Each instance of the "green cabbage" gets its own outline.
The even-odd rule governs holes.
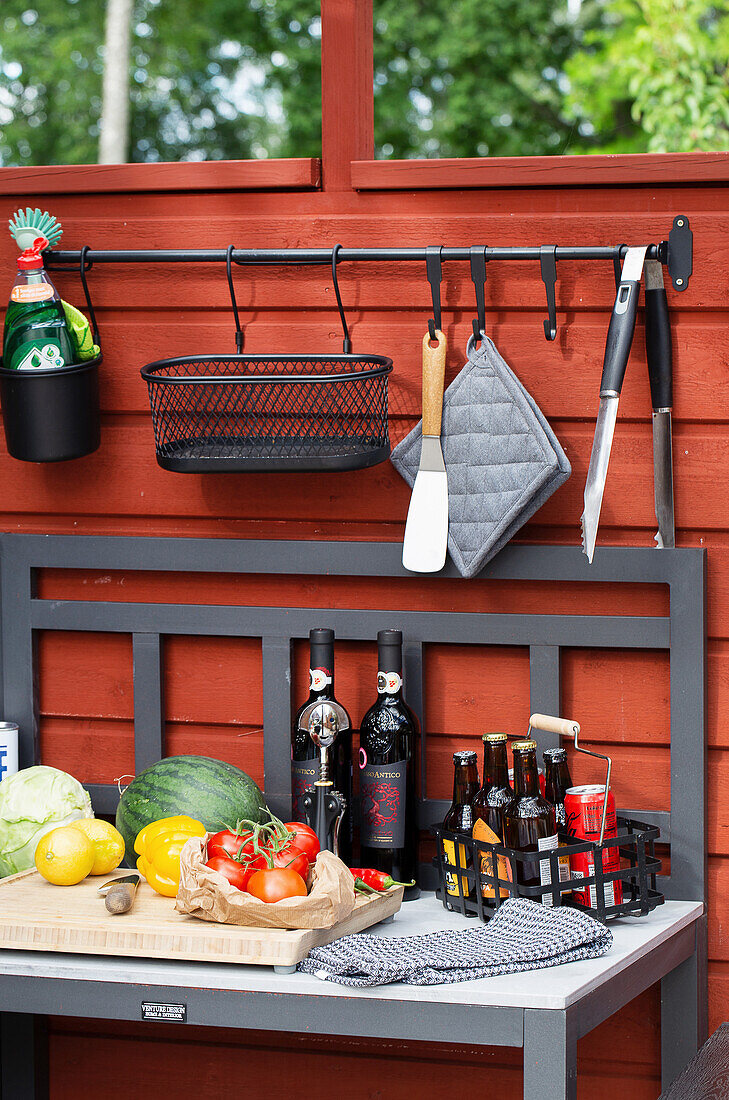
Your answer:
[[[41,838],[51,830],[82,818],[94,817],[89,794],[76,779],[64,772],[50,766],[32,766],[6,778],[0,784],[0,878],[33,867],[36,848]]]

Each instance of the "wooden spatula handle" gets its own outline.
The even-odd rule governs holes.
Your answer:
[[[431,347],[429,335],[427,331],[423,339],[422,368],[422,429],[423,435],[440,436],[441,430],[446,354],[447,345],[445,335],[437,328],[435,333],[437,342],[436,347]]]

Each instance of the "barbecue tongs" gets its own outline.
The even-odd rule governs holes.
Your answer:
[[[641,277],[648,246],[627,248],[608,331],[601,380],[599,410],[584,495],[584,510],[581,518],[583,549],[591,564],[594,555],[599,519],[622,385],[634,334]]]

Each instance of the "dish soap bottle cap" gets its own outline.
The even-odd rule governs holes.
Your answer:
[[[45,237],[39,236],[34,241],[31,247],[24,250],[17,259],[17,263],[18,269],[23,271],[43,269],[43,260],[40,253],[48,246],[49,242]]]

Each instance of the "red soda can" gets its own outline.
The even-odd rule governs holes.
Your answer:
[[[599,840],[606,789],[604,785],[584,785],[570,788],[565,793],[565,809],[567,829],[575,838],[597,844]],[[584,878],[594,875],[594,859],[591,851],[570,855],[570,869],[572,878]],[[605,823],[604,840],[617,837],[616,807],[612,791],[608,791]],[[622,881],[617,880],[604,883],[605,907],[622,904]],[[617,846],[602,850],[602,866],[605,873],[616,871],[620,868],[619,850]],[[592,883],[583,891],[573,891],[574,900],[588,907],[597,908],[597,897],[596,884]]]

